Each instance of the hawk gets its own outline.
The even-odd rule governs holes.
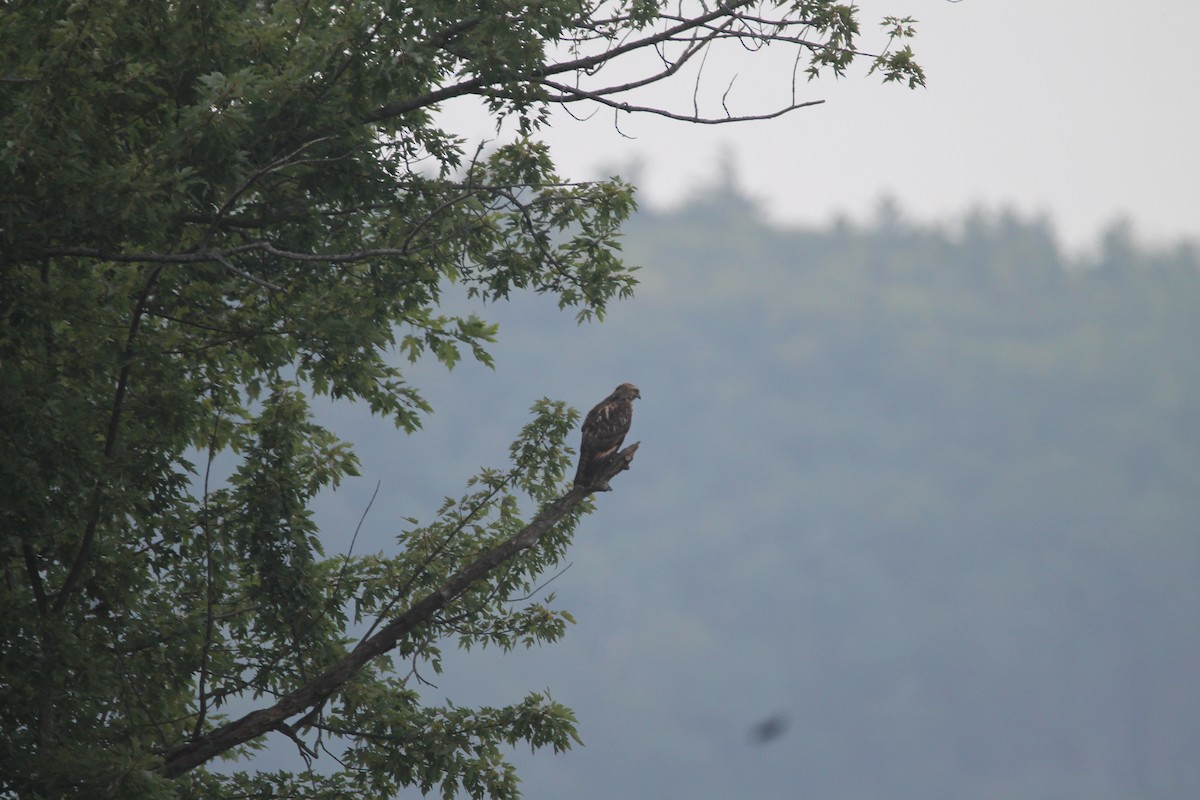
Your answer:
[[[575,486],[589,486],[595,482],[599,471],[621,446],[632,421],[632,400],[640,397],[640,390],[631,383],[623,383],[588,413],[583,424],[579,463],[574,480]]]

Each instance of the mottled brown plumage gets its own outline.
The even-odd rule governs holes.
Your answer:
[[[595,482],[599,470],[620,448],[631,424],[632,416],[632,400],[640,397],[640,391],[633,384],[623,383],[588,413],[583,424],[579,463],[574,482],[576,486],[590,486]]]

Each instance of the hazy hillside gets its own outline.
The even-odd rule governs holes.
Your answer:
[[[482,312],[502,324],[495,372],[465,364],[451,373],[417,370],[437,411],[424,432],[408,438],[345,408],[328,412],[336,431],[360,445],[365,477],[327,500],[320,510],[332,548],[344,548],[377,479],[383,483],[357,549],[390,548],[402,514],[424,518],[479,465],[500,462],[531,401],[546,394],[585,408],[626,379],[642,388],[632,435],[644,442],[636,463],[582,528],[569,570],[549,586],[580,622],[557,648],[505,656],[473,653],[451,659],[433,694],[467,702],[515,700],[523,691],[545,689],[577,710],[586,747],[564,756],[520,756],[530,798],[975,798],[1194,798],[1200,787],[1200,268],[1195,249],[1148,254],[1116,228],[1089,263],[1067,263],[1042,222],[978,214],[951,230],[917,228],[886,212],[868,228],[789,230],[765,226],[754,206],[720,186],[677,213],[642,213],[628,229],[627,256],[645,267],[638,297],[615,308],[605,323],[581,328],[537,297]],[[787,720],[783,735],[758,747],[747,738],[752,724],[777,713]]]

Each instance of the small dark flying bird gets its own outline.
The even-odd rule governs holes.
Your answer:
[[[583,424],[579,462],[574,481],[575,486],[590,486],[596,481],[598,472],[619,449],[630,427],[632,418],[632,400],[641,396],[638,388],[630,383],[623,383],[588,413]]]
[[[782,713],[771,716],[755,724],[751,729],[749,738],[754,745],[761,745],[767,743],[781,736],[786,732],[788,725],[788,718]]]

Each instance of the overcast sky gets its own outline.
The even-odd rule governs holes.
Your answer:
[[[818,223],[842,214],[858,220],[870,216],[882,195],[894,196],[906,212],[919,220],[953,220],[972,206],[1015,208],[1026,214],[1047,213],[1068,246],[1086,246],[1117,217],[1129,217],[1139,238],[1153,243],[1200,237],[1200,75],[1193,50],[1200,31],[1200,4],[1191,0],[1053,0],[863,0],[864,47],[880,46],[876,23],[884,14],[911,15],[920,21],[914,48],[928,75],[928,87],[912,91],[864,77],[865,65],[838,82],[831,79],[800,85],[800,99],[825,99],[824,105],[796,111],[778,120],[738,125],[696,126],[644,116],[624,118],[618,135],[609,111],[580,123],[559,112],[547,137],[564,176],[587,177],[640,162],[640,201],[654,205],[674,203],[713,176],[713,160],[724,154],[735,165],[744,189],[779,220]],[[783,53],[737,54],[731,51],[705,65],[711,112],[719,112],[719,96],[736,73],[729,103],[734,114],[763,110],[787,95],[791,69]],[[687,77],[669,89],[677,108],[691,106],[692,83]]]

